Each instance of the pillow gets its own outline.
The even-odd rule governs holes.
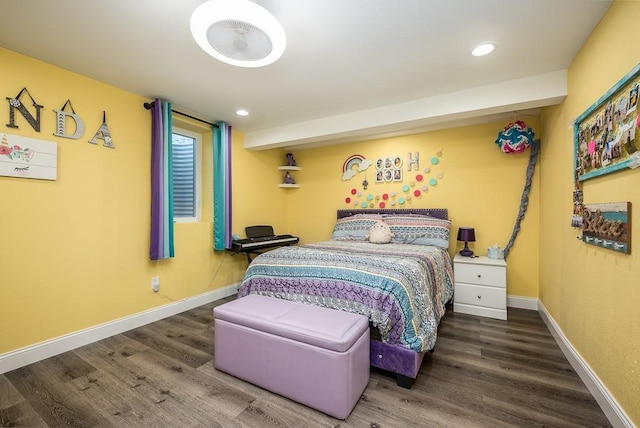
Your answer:
[[[369,242],[378,244],[382,244],[389,243],[392,238],[392,233],[388,224],[383,221],[377,221],[371,228],[369,234]]]
[[[443,248],[448,249],[450,235],[451,221],[427,216],[409,215],[398,215],[396,216],[385,216],[384,221],[388,224],[393,235],[391,242],[397,243],[427,245],[437,246]]]
[[[332,233],[331,240],[344,241],[367,241],[371,227],[377,222],[382,220],[382,216],[378,214],[357,214],[352,216],[338,219],[335,225]]]

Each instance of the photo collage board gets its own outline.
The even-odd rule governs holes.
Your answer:
[[[375,180],[377,183],[386,182],[397,182],[402,181],[403,177],[402,172],[403,160],[399,155],[394,157],[390,157],[378,158],[375,163]]]
[[[640,63],[579,117],[575,120],[574,129],[575,163],[575,171],[576,179],[580,181],[612,172],[631,166],[631,162],[640,156],[640,138],[637,129],[640,125],[640,118],[638,114],[638,100],[640,84]]]

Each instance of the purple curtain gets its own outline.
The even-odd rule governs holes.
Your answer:
[[[171,137],[172,133],[171,112],[171,103],[156,99],[152,105],[151,178],[151,219],[150,242],[150,259],[155,260],[174,257],[173,215],[172,166],[172,150]]]

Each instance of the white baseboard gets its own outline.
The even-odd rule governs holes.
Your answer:
[[[508,295],[507,298],[507,305],[508,307],[524,309],[538,311],[538,304],[539,300],[536,298],[524,297],[520,296]]]
[[[635,426],[630,419],[596,374],[576,350],[564,334],[556,322],[547,310],[541,300],[538,305],[540,314],[542,318],[552,334],[555,340],[574,369],[598,403],[611,424],[615,427],[633,428]]]
[[[238,284],[233,284],[226,287],[175,302],[169,304],[95,326],[0,355],[0,374],[22,367],[27,365],[77,348],[124,332],[197,307],[235,294],[238,290]]]

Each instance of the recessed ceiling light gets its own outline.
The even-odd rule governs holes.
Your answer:
[[[473,48],[472,53],[472,55],[477,57],[482,56],[484,56],[492,52],[495,48],[495,43],[491,42],[487,42],[480,44]]]
[[[237,115],[242,116],[248,116],[249,114],[249,112],[247,110],[243,109],[238,109],[236,112]]]

